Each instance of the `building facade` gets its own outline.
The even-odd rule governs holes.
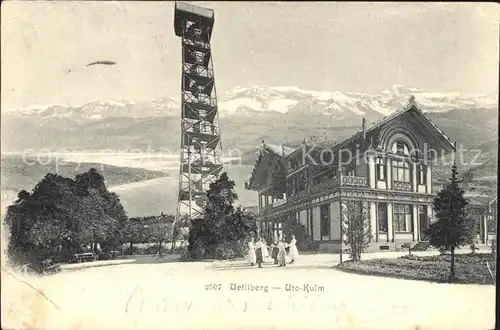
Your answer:
[[[432,162],[436,158],[454,151],[454,144],[425,115],[411,99],[406,107],[384,118],[366,129],[364,119],[361,131],[341,143],[333,144],[305,139],[301,146],[295,149],[263,143],[257,155],[253,170],[245,188],[258,192],[260,230],[262,235],[271,237],[283,235],[284,228],[292,223],[302,226],[308,239],[318,244],[321,250],[333,252],[340,251],[343,245],[342,223],[349,201],[361,202],[367,211],[371,237],[371,250],[394,250],[405,244],[426,240],[425,231],[433,217]]]
[[[478,244],[485,244],[490,245],[496,238],[496,228],[497,198],[492,199],[488,196],[475,194],[473,195],[469,194],[465,194],[468,203],[467,208],[467,215],[471,218],[475,220],[476,226],[476,238],[475,242]]]

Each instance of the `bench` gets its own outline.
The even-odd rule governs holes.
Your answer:
[[[97,258],[96,257],[93,253],[82,253],[78,254],[74,254],[74,258],[76,262],[81,263],[79,262],[93,261]]]
[[[112,259],[113,259],[117,258],[120,254],[122,252],[114,250],[112,251],[110,251],[110,255]]]
[[[42,273],[47,274],[60,272],[60,265],[56,263],[54,263],[52,259],[46,259],[42,261]]]

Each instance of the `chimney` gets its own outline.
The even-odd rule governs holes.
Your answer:
[[[362,129],[363,139],[366,139],[366,120],[363,116],[362,121]]]
[[[262,140],[261,145],[261,149],[264,150],[265,146],[265,142],[266,141]]]
[[[415,105],[416,101],[415,103],[415,96],[413,95],[411,95],[409,99],[409,105]]]

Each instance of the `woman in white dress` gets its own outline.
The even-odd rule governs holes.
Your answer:
[[[263,256],[264,262],[269,256],[268,248],[267,243],[263,236],[261,240],[262,246]]]
[[[278,249],[278,253],[277,257],[278,261],[278,267],[282,267],[286,266],[286,262],[285,258],[286,254],[286,248],[287,244],[284,242],[283,238],[281,238],[277,245]]]
[[[291,259],[290,264],[293,263],[298,256],[299,255],[298,250],[296,246],[297,240],[296,242],[295,235],[291,235],[291,240],[289,244],[289,250],[288,257]]]
[[[251,264],[253,267],[256,262],[256,256],[255,249],[254,238],[252,237],[248,243],[248,252],[247,256],[248,260]]]

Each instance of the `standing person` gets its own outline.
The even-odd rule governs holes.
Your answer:
[[[296,242],[295,235],[291,235],[291,240],[289,244],[289,250],[288,257],[291,259],[290,264],[292,264],[298,256],[298,250],[296,246],[297,240]]]
[[[261,238],[257,238],[255,245],[255,247],[256,263],[257,263],[259,268],[262,268],[261,264],[263,263],[263,245],[262,240]]]
[[[282,237],[278,243],[278,261],[279,267],[283,267],[286,266],[286,259],[285,261],[286,253],[286,244],[283,239]]]
[[[275,235],[273,243],[271,245],[272,250],[271,255],[272,259],[274,260],[274,264],[278,264],[278,252],[279,254],[278,243],[279,243],[277,238]]]
[[[250,240],[248,243],[248,252],[247,256],[248,260],[251,264],[253,267],[256,261],[256,255],[255,250],[254,239],[252,236]]]
[[[268,248],[266,240],[265,240],[263,236],[261,239],[262,246],[263,258],[264,262],[269,256]]]

